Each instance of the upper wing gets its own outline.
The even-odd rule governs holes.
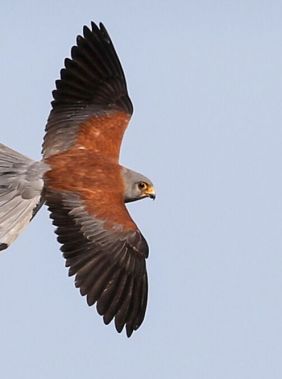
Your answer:
[[[75,275],[75,285],[80,288],[81,295],[86,295],[88,305],[92,305],[97,301],[97,310],[107,325],[114,318],[117,331],[121,332],[125,324],[128,337],[140,326],[144,318],[147,302],[147,277],[145,261],[148,255],[148,246],[144,238],[129,216],[124,204],[120,203],[119,207],[111,211],[111,202],[109,201],[106,217],[103,217],[103,211],[99,215],[99,207],[96,207],[92,197],[96,194],[83,190],[75,192],[55,190],[48,187],[46,194],[46,198],[53,222],[57,227],[58,241],[63,245],[61,249],[66,260],[66,265],[69,269],[69,275]],[[122,221],[127,220],[126,227],[118,223],[117,217]],[[112,218],[110,212],[114,214]],[[106,207],[105,203],[102,208]]]
[[[114,150],[115,154],[112,158],[118,159],[118,154],[123,134],[133,111],[133,107],[127,92],[126,80],[120,62],[110,38],[104,26],[100,24],[100,28],[92,22],[92,28],[83,27],[83,36],[77,36],[77,46],[73,46],[70,59],[65,59],[65,67],[61,71],[61,79],[56,81],[56,88],[53,92],[54,99],[46,127],[46,133],[43,144],[43,154],[45,158],[66,150],[76,144],[82,133],[88,143],[87,148],[99,149],[99,143],[104,144],[106,139],[111,144],[116,146]],[[124,121],[118,123],[116,119],[117,115]],[[111,138],[109,139],[108,129],[111,129]],[[112,154],[105,150],[104,154]],[[102,123],[106,117],[107,122]]]

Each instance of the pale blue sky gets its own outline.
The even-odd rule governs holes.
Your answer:
[[[50,109],[51,93],[63,62],[83,25],[92,21],[103,21],[111,35],[123,64],[135,112],[123,144],[122,163],[145,174],[155,182],[158,193],[157,201],[144,201],[130,205],[130,211],[149,242],[151,250],[148,264],[150,291],[148,308],[144,324],[130,339],[116,333],[113,326],[105,327],[94,309],[88,307],[68,276],[47,212],[44,208],[12,247],[0,255],[0,378],[17,379],[77,378],[122,379],[160,378],[219,379],[280,379],[282,374],[282,147],[282,3],[278,1],[87,1],[5,1],[0,3],[0,50],[1,142],[35,159],[39,159],[45,123]]]

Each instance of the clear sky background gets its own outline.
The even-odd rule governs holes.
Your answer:
[[[173,378],[206,379],[282,379],[282,132],[282,1],[155,1],[151,0],[133,1],[7,1],[0,2],[0,52],[1,142],[35,159],[39,159],[45,124],[50,108],[51,92],[63,63],[83,26],[92,20],[104,22],[111,35],[123,64],[135,112],[123,144],[122,163],[145,174],[154,181],[158,194],[157,201],[144,201],[130,205],[130,211],[149,242],[151,251],[148,263],[150,291],[148,308],[144,324],[130,339],[116,333],[113,326],[105,327],[93,307],[89,308],[68,277],[46,208],[42,209],[26,231],[9,249],[0,255],[0,377],[9,379],[90,378],[109,379]]]

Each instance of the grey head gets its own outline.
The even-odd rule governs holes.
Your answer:
[[[148,197],[155,200],[156,195],[154,187],[152,182],[142,174],[136,172],[126,168],[122,166],[122,174],[124,182],[125,191],[124,200],[125,203],[131,202],[142,199]]]

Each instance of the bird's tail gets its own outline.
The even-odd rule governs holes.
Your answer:
[[[43,163],[34,161],[0,143],[0,250],[6,249],[18,236],[25,228],[44,202],[43,196],[42,196],[44,185],[42,177],[46,168]]]

